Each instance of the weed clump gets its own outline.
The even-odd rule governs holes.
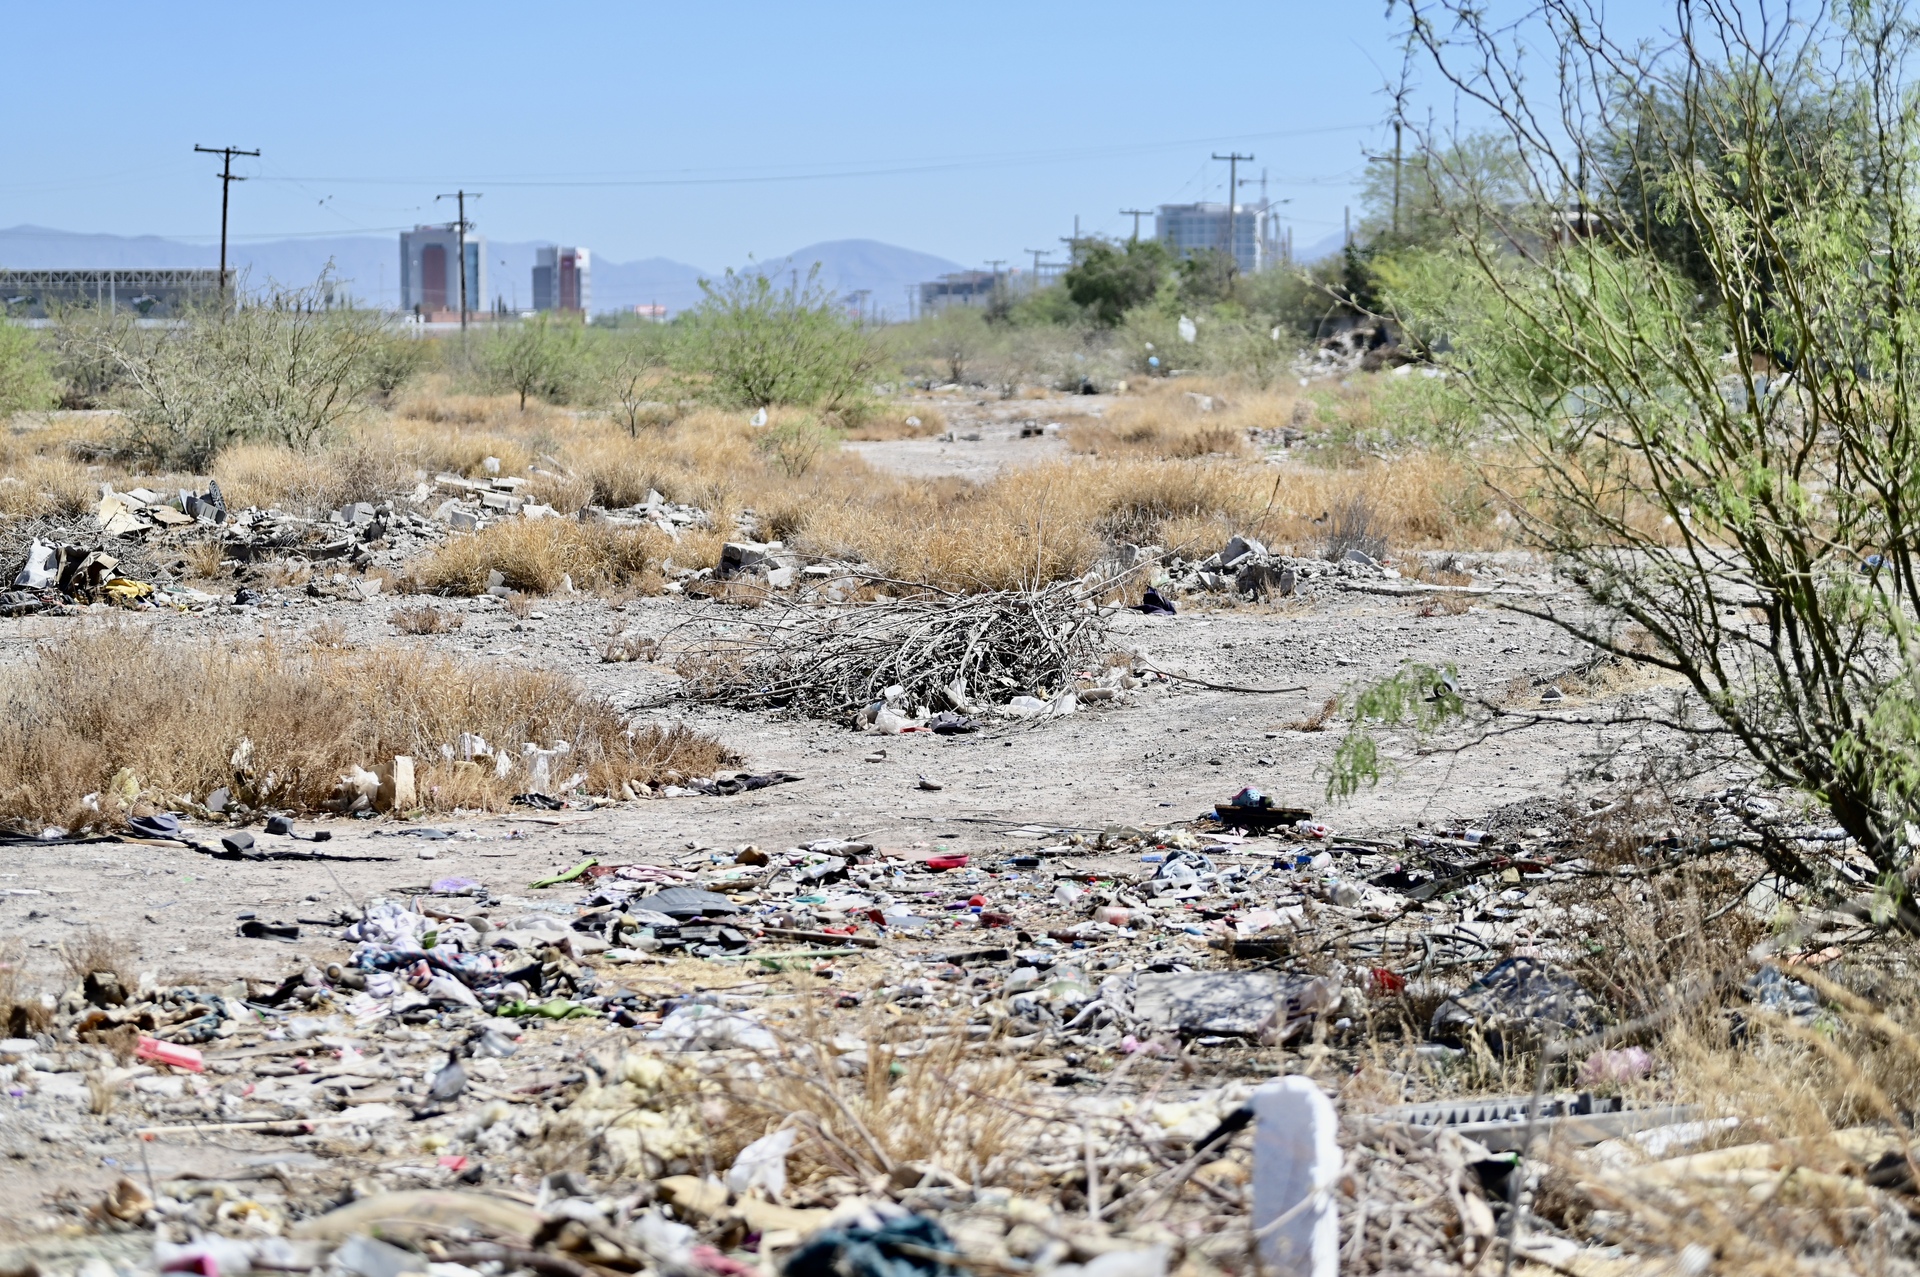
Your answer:
[[[470,535],[454,537],[409,567],[409,585],[424,593],[470,596],[486,593],[497,571],[504,585],[515,591],[543,595],[562,590],[570,580],[576,589],[597,590],[616,589],[655,594],[661,589],[660,567],[669,543],[658,530],[615,527],[609,524],[572,520],[504,520]]]
[[[649,785],[708,775],[734,759],[723,743],[683,726],[637,724],[560,673],[432,657],[390,646],[293,650],[266,642],[214,649],[161,641],[132,629],[103,626],[40,647],[0,690],[0,820],[19,828],[110,826],[125,816],[116,793],[137,792],[133,805],[182,806],[223,785],[249,806],[304,811],[322,810],[342,773],[400,755],[414,757],[419,801],[427,808],[500,807],[528,781],[517,760],[523,743],[569,742],[566,766],[587,792],[616,797]],[[456,753],[463,732],[483,737],[506,755],[506,768],[487,756],[479,766]]]

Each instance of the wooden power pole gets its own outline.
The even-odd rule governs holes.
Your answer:
[[[1224,160],[1230,162],[1226,225],[1226,249],[1228,257],[1228,271],[1229,279],[1235,273],[1237,262],[1234,237],[1235,205],[1237,198],[1237,163],[1243,161],[1251,162],[1255,155],[1233,152],[1224,157],[1215,153],[1211,156],[1215,161]]]
[[[231,182],[246,180],[243,176],[234,175],[231,170],[232,159],[237,155],[259,157],[261,152],[257,150],[245,150],[235,147],[209,148],[195,144],[194,152],[222,155],[223,159],[223,168],[220,178],[222,182],[222,199],[219,262],[219,283],[223,306],[226,302],[228,286],[228,253],[229,195]]]

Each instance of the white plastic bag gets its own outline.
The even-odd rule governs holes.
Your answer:
[[[786,1182],[786,1159],[795,1141],[796,1131],[786,1127],[754,1141],[741,1150],[732,1166],[724,1176],[725,1185],[735,1193],[744,1193],[756,1187],[762,1190],[769,1199],[777,1201],[784,1193]]]

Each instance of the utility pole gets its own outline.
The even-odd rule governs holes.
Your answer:
[[[222,155],[223,159],[223,170],[220,176],[222,183],[222,202],[219,271],[219,283],[223,306],[226,300],[228,283],[227,260],[229,205],[230,184],[234,181],[247,180],[231,173],[231,161],[235,155],[260,157],[260,150],[244,150],[235,147],[209,148],[195,144],[194,152]]]
[[[1251,162],[1255,157],[1251,154],[1232,152],[1225,158],[1213,152],[1212,158],[1217,161],[1224,160],[1230,163],[1230,174],[1228,190],[1226,229],[1226,247],[1228,258],[1228,275],[1230,279],[1234,273],[1237,264],[1234,235],[1234,216],[1238,185],[1237,176],[1237,163],[1243,161]]]
[[[1119,210],[1120,215],[1133,217],[1134,221],[1133,230],[1130,242],[1138,242],[1139,238],[1140,218],[1150,214],[1149,210],[1127,209]]]
[[[1050,255],[1051,250],[1035,250],[1029,248],[1021,250],[1034,255],[1034,286],[1037,291],[1041,284],[1040,268],[1042,257]]]
[[[1070,262],[1077,265],[1080,259],[1082,240],[1080,229],[1080,218],[1076,214],[1075,219],[1074,233],[1071,238],[1061,237],[1061,241],[1068,246]]]
[[[1006,263],[1006,259],[988,259],[987,263],[993,275],[992,294],[993,298],[996,302],[1000,296],[1000,267]]]
[[[465,237],[470,226],[464,214],[464,198],[481,198],[481,193],[466,193],[463,189],[449,195],[436,195],[436,201],[443,198],[456,198],[458,211],[457,232],[457,271],[459,278],[459,296],[460,324],[463,335],[467,331],[469,303],[467,288]]]

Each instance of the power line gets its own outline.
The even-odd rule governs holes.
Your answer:
[[[486,177],[490,185],[509,187],[581,187],[684,186],[771,183],[903,175],[1001,165],[1056,163],[1070,159],[1096,159],[1119,155],[1175,149],[1212,142],[1275,139],[1358,131],[1378,127],[1375,122],[1208,138],[1066,150],[1006,153],[998,155],[930,159],[897,165],[867,165],[846,169],[791,173],[740,174],[715,176],[543,177]],[[407,185],[430,179],[415,177],[387,178],[344,176],[288,176],[255,179],[287,182],[380,185]]]
[[[227,294],[228,279],[227,268],[227,249],[230,187],[232,182],[247,180],[243,177],[234,175],[231,170],[231,162],[235,155],[259,157],[260,150],[243,150],[235,147],[209,148],[195,144],[194,151],[198,153],[217,154],[223,156],[223,168],[220,178],[222,182],[222,196],[219,268],[219,281],[223,304]]]

